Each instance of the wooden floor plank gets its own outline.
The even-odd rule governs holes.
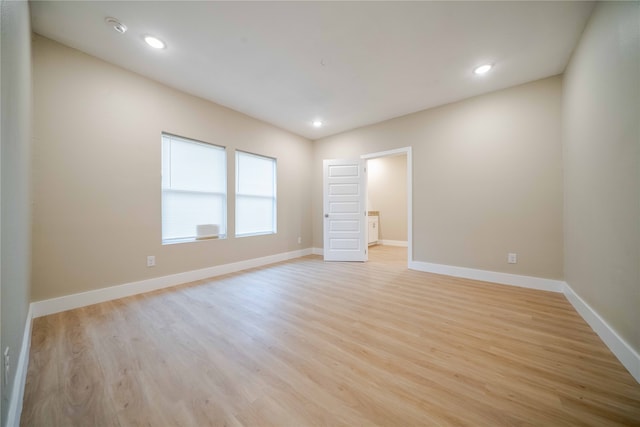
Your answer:
[[[35,319],[21,425],[26,426],[269,426],[558,425],[640,425],[640,387],[561,294],[487,283],[406,270],[406,248],[372,246],[368,263],[325,263],[316,255]]]

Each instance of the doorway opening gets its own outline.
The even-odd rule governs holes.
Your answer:
[[[392,150],[362,155],[361,158],[367,162],[367,197],[368,225],[369,233],[367,241],[389,246],[407,246],[407,267],[413,259],[412,224],[412,169],[411,146]]]

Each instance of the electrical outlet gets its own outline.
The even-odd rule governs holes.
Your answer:
[[[298,237],[298,244],[301,244],[302,242],[302,241],[301,237]]]
[[[147,267],[152,267],[156,265],[156,263],[155,256],[148,256],[147,259]]]
[[[517,254],[515,253],[508,253],[508,263],[512,264],[516,264],[517,262]]]
[[[4,381],[4,387],[8,386],[9,377],[10,369],[10,362],[9,347],[6,347],[5,351],[4,352],[4,373],[3,377]]]

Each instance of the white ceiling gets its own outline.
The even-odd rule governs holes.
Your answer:
[[[143,1],[81,2],[46,1],[31,3],[32,25],[35,32],[188,93],[202,97],[311,139],[315,139],[480,94],[562,73],[594,6],[589,2],[188,2]],[[168,43],[166,50],[156,51],[143,44],[142,34],[153,34]],[[116,17],[129,28],[123,36],[103,22],[107,17]],[[476,76],[472,72],[473,67],[488,62],[496,65],[488,75]],[[310,122],[319,118],[326,124],[318,130]]]

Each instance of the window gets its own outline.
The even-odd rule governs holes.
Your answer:
[[[202,236],[202,232],[206,233],[207,237],[226,237],[226,152],[225,148],[162,133],[162,243],[170,243],[193,240]],[[201,225],[201,235],[196,231]]]
[[[243,236],[276,233],[277,224],[276,213],[277,209],[276,190],[276,160],[271,158],[256,155],[239,151],[236,152],[236,236]]]

